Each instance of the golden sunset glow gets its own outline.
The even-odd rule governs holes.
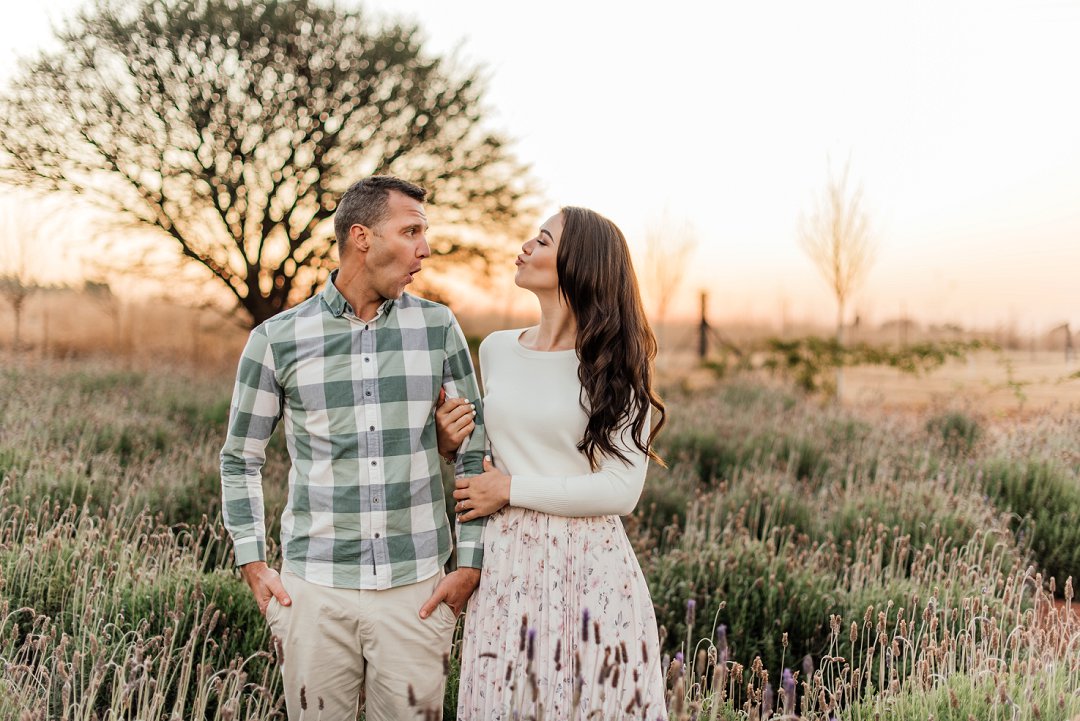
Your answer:
[[[850,162],[852,178],[862,183],[878,246],[876,261],[849,308],[871,323],[906,314],[926,321],[979,325],[1011,324],[1024,332],[1039,332],[1064,321],[1080,322],[1080,94],[1073,89],[1080,58],[1080,2],[786,3],[667,3],[651,14],[614,2],[521,4],[387,0],[363,5],[381,16],[410,18],[420,24],[432,53],[459,48],[461,58],[488,67],[490,124],[516,138],[515,153],[531,166],[545,194],[545,211],[561,204],[588,205],[616,220],[640,252],[646,227],[664,214],[696,227],[700,241],[671,314],[694,313],[699,290],[708,289],[713,317],[771,322],[831,319],[833,298],[796,241],[799,220],[826,186],[828,169]],[[26,54],[49,44],[48,20],[61,21],[79,4],[71,0],[47,0],[39,4],[6,2],[9,21],[2,30],[3,78],[11,76],[15,53]]]

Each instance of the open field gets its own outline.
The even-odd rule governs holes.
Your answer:
[[[1080,714],[1080,623],[1060,607],[1080,572],[1080,427],[1075,414],[1049,410],[1008,417],[943,407],[889,414],[865,405],[835,409],[776,384],[735,380],[694,391],[667,390],[671,421],[659,445],[671,468],[652,467],[644,498],[626,524],[651,588],[663,630],[672,718],[763,719],[772,712],[810,719],[1071,719]],[[45,359],[27,353],[0,355],[0,660],[0,718],[283,719],[276,660],[264,624],[231,564],[219,517],[217,462],[231,386],[230,372],[197,370],[190,363]],[[281,442],[271,444],[266,475],[268,518],[281,512],[288,461]],[[609,708],[598,718],[621,718]]]
[[[1064,413],[1080,407],[1080,377],[1071,377],[1080,372],[1080,359],[1065,363],[1061,352],[1011,350],[974,352],[963,360],[949,360],[940,368],[919,376],[886,367],[866,366],[844,369],[843,405],[854,408],[888,409],[902,412],[953,409],[999,418],[1021,416],[1034,412],[1051,412]],[[708,370],[696,368],[696,356],[684,353],[661,359],[661,370],[670,382],[685,382],[694,388],[710,387],[718,382]]]
[[[21,333],[22,348],[33,356],[53,358],[105,358],[124,367],[149,367],[159,363],[190,368],[194,372],[226,375],[232,372],[248,332],[240,321],[213,310],[192,308],[165,300],[126,301],[114,295],[52,288],[31,295],[23,315]],[[856,406],[918,409],[952,407],[1003,417],[1041,410],[1065,411],[1072,406],[1080,407],[1080,379],[1065,380],[1080,371],[1080,353],[1066,361],[1060,334],[1025,340],[1003,331],[974,335],[934,329],[914,330],[902,336],[911,342],[981,338],[1000,345],[1003,350],[978,352],[961,361],[953,360],[921,378],[883,367],[856,367],[845,371],[844,404]],[[695,328],[684,324],[674,324],[660,331],[661,353],[657,366],[668,385],[712,386],[715,380],[710,373],[698,369]],[[512,318],[490,314],[460,316],[465,332],[477,341],[489,332],[516,323],[523,326],[535,322],[533,317]],[[720,328],[726,337],[740,347],[751,348],[775,332],[771,328],[749,325]],[[864,330],[850,335],[852,340],[873,343],[897,343],[896,330]],[[0,313],[0,348],[12,347],[14,328],[13,315],[4,307]],[[829,329],[802,327],[789,329],[788,338],[817,333],[827,335]]]
[[[916,377],[891,369],[866,367],[850,369],[846,374],[845,402],[869,405],[936,407],[963,405],[969,409],[997,415],[1009,415],[1034,410],[1063,412],[1080,407],[1080,378],[1068,378],[1080,370],[1080,360],[1065,362],[1061,352],[1047,351],[1009,351],[997,353],[980,352],[963,361],[950,361],[943,367],[923,377]]]

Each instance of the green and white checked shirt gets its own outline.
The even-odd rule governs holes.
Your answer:
[[[226,441],[221,453],[224,522],[234,541],[237,565],[265,559],[265,530],[261,472],[268,440],[282,418],[291,464],[288,501],[281,520],[281,539],[286,567],[313,584],[343,588],[382,589],[414,583],[437,574],[451,555],[451,538],[442,483],[433,412],[441,387],[449,397],[480,398],[467,343],[451,311],[442,305],[406,294],[384,303],[373,320],[361,321],[335,286],[336,270],[321,293],[253,329],[239,363]],[[481,406],[477,401],[476,428],[459,450],[456,471],[466,475],[481,474],[485,440]],[[458,525],[458,566],[481,567],[484,518]]]

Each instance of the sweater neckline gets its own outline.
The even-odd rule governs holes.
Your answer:
[[[525,357],[559,359],[571,357],[576,357],[576,348],[552,351],[540,351],[528,348],[523,345],[521,341],[521,337],[529,328],[525,328],[518,331],[513,332],[513,344],[516,351],[521,355]]]

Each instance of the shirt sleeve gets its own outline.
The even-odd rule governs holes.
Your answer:
[[[585,474],[568,476],[549,476],[530,474],[512,474],[509,505],[566,517],[582,517],[602,515],[627,515],[635,509],[643,490],[649,458],[632,443],[630,429],[624,429],[620,437],[621,446],[630,461],[626,463],[616,457],[604,456],[597,471]],[[645,428],[649,427],[650,413],[646,418]]]
[[[233,540],[235,560],[238,565],[266,559],[264,505],[262,486],[262,471],[267,443],[282,415],[284,395],[276,377],[273,352],[264,328],[258,326],[250,335],[240,359],[232,400],[226,440],[221,452],[222,513],[225,526]]]
[[[475,428],[459,447],[454,474],[467,476],[480,475],[483,471],[483,460],[487,444],[479,388],[468,345],[462,331],[452,313],[445,338],[446,355],[442,384],[448,398],[465,397],[474,403],[477,414],[474,420]],[[457,550],[457,567],[481,568],[483,556],[483,532],[487,517],[483,517],[463,523],[456,522]]]

